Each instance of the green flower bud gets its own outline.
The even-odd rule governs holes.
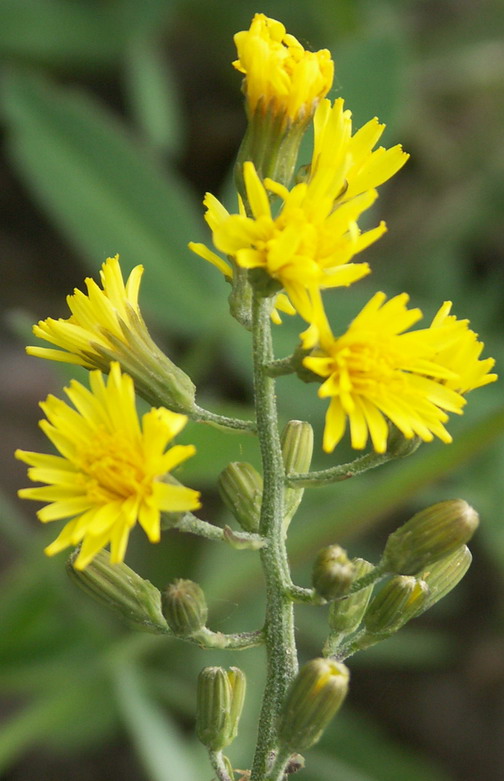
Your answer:
[[[282,749],[299,752],[307,750],[319,740],[326,727],[340,707],[347,693],[349,680],[349,672],[345,665],[330,659],[317,658],[310,661],[303,666],[291,684],[280,715],[279,740]]]
[[[286,474],[306,473],[309,470],[311,462],[313,450],[313,430],[311,425],[307,421],[292,420],[287,423],[284,429],[281,436],[282,453]]]
[[[259,528],[263,483],[262,478],[253,466],[246,462],[234,462],[227,465],[218,477],[218,485],[221,497],[243,529],[248,532],[257,532]]]
[[[399,630],[404,624],[417,615],[422,609],[429,595],[429,589],[425,581],[409,576],[397,576],[389,581],[372,600],[364,616],[363,622],[367,634],[377,636],[378,639],[384,639]]]
[[[417,615],[424,612],[450,592],[460,581],[464,576],[469,568],[472,560],[472,554],[467,546],[463,545],[452,554],[436,562],[430,566],[428,571],[422,572],[420,576],[427,584],[429,588],[429,593],[423,607]]]
[[[390,572],[408,575],[414,574],[452,553],[471,538],[479,523],[479,517],[475,510],[463,500],[450,500],[435,504],[415,515],[388,538],[380,566]]]
[[[329,625],[332,633],[344,635],[349,634],[359,627],[373,591],[374,583],[342,599],[340,599],[332,602],[329,609]],[[374,565],[363,559],[357,558],[352,560],[354,571],[353,583],[366,575],[374,569]]]
[[[310,467],[313,450],[313,428],[307,421],[290,420],[283,430],[281,440],[282,452],[286,475],[307,472]],[[302,500],[304,489],[300,487],[289,486],[285,488],[284,499],[284,524],[288,525]]]
[[[73,564],[79,553],[77,549],[67,561],[67,572],[72,581],[95,600],[118,613],[128,624],[136,629],[154,633],[167,633],[168,627],[161,610],[161,593],[149,581],[142,578],[133,570],[124,563],[111,564],[109,551],[101,550],[84,570],[75,570]]]
[[[398,428],[389,421],[389,433],[387,443],[387,453],[397,458],[402,458],[410,455],[416,451],[422,442],[422,440],[416,435],[410,438],[406,438]]]
[[[198,676],[196,731],[199,739],[210,751],[220,751],[231,743],[236,736],[245,696],[246,684],[245,674],[238,668],[232,666],[228,671],[221,667],[205,667]]]
[[[162,594],[161,600],[163,613],[169,626],[176,635],[183,638],[192,636],[204,628],[208,615],[208,610],[203,590],[198,584],[190,580],[178,579],[166,587]]]
[[[346,551],[338,545],[331,545],[320,550],[315,560],[312,575],[312,581],[316,592],[326,600],[332,600],[342,596],[347,592],[355,576],[355,567],[347,556]]]

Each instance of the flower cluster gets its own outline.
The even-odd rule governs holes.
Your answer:
[[[375,117],[354,132],[351,114],[340,97],[332,102],[326,96],[332,85],[334,68],[329,51],[309,52],[275,20],[256,13],[249,29],[235,35],[238,57],[233,66],[245,76],[243,85],[249,126],[238,157],[236,212],[230,213],[212,193],[205,196],[206,219],[215,249],[192,242],[189,248],[216,267],[233,286],[234,316],[250,328],[251,299],[269,299],[272,321],[281,324],[279,313],[298,314],[307,324],[294,357],[283,362],[303,378],[319,381],[319,397],[329,399],[322,448],[331,453],[349,428],[353,448],[364,449],[370,440],[375,452],[385,453],[390,422],[408,439],[452,441],[445,426],[449,413],[461,414],[466,392],[494,381],[493,359],[480,360],[483,345],[467,323],[451,314],[451,303],[444,302],[428,328],[410,330],[423,317],[419,309],[408,309],[406,293],[389,299],[377,292],[342,334],[334,336],[324,308],[323,291],[356,283],[372,271],[360,254],[386,232],[384,221],[364,231],[358,223],[377,198],[377,188],[397,173],[409,158],[400,145],[376,147],[385,128]],[[26,348],[31,355],[90,368],[91,391],[74,381],[64,390],[74,407],[50,395],[41,406],[47,417],[40,426],[61,455],[17,451],[16,456],[29,465],[28,477],[46,485],[21,490],[20,496],[47,503],[37,514],[41,522],[70,519],[46,552],[51,555],[71,545],[80,546],[74,567],[85,568],[105,545],[111,545],[111,562],[122,562],[131,528],[138,522],[152,542],[159,540],[161,512],[185,512],[199,507],[199,493],[179,484],[169,473],[194,452],[193,446],[167,446],[185,424],[187,415],[197,416],[193,381],[160,350],[148,333],[137,302],[143,266],[136,266],[125,283],[117,256],[107,259],[100,272],[101,285],[86,278],[86,293],[76,289],[67,299],[71,315],[66,319],[47,319],[34,326],[35,335],[51,345]],[[292,182],[301,137],[312,120],[314,144],[311,159]],[[154,407],[139,420],[135,405],[135,391]]]
[[[323,446],[330,453],[343,437],[348,420],[352,447],[364,449],[370,438],[376,453],[387,449],[388,421],[393,422],[406,438],[417,436],[426,442],[436,436],[446,443],[452,440],[444,425],[450,413],[461,414],[467,391],[496,380],[492,359],[480,360],[483,345],[465,321],[449,315],[451,304],[444,303],[429,328],[404,333],[423,316],[419,309],[408,310],[406,293],[385,303],[384,294],[375,295],[342,336],[334,337],[324,312],[322,290],[351,285],[370,273],[370,265],[360,260],[360,253],[382,236],[386,229],[384,221],[364,232],[359,227],[360,216],[375,202],[378,187],[392,177],[410,157],[399,145],[375,148],[385,128],[375,117],[353,133],[351,114],[340,97],[333,102],[314,92],[312,80],[304,79],[304,102],[298,81],[290,83],[291,99],[296,106],[317,104],[313,114],[314,143],[311,161],[296,184],[260,176],[261,163],[252,157],[243,161],[241,174],[243,185],[237,212],[232,214],[209,192],[204,198],[205,216],[215,249],[227,258],[202,244],[189,244],[191,249],[232,279],[237,270],[247,270],[249,282],[259,295],[276,295],[276,308],[289,313],[296,312],[310,325],[300,337],[306,356],[302,364],[321,382],[319,397],[331,399],[326,418]],[[287,53],[279,54],[285,32],[282,25],[257,14],[249,31],[236,35],[241,70],[247,74],[245,89],[248,118],[257,106],[289,106],[285,92],[290,82],[282,69],[289,60]],[[317,63],[325,62],[325,51],[312,54]],[[301,49],[303,68],[308,69],[305,51]],[[265,65],[272,61],[275,65],[269,72]],[[274,310],[275,323],[280,319]]]

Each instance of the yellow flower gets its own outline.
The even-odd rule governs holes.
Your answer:
[[[86,278],[87,295],[76,288],[74,294],[67,296],[68,306],[72,314],[67,320],[47,318],[33,327],[34,335],[62,349],[54,349],[31,346],[27,348],[28,354],[63,362],[77,364],[89,369],[98,367],[108,369],[108,365],[102,367],[103,357],[101,349],[114,350],[118,341],[127,344],[125,329],[135,328],[141,317],[138,305],[138,295],[143,269],[141,265],[136,266],[131,273],[125,286],[119,263],[119,255],[106,260],[100,272],[102,290],[92,278]]]
[[[239,58],[232,65],[245,76],[243,88],[246,96],[248,113],[252,115],[258,110],[264,113],[271,110],[273,114],[285,115],[290,121],[303,120],[310,117],[319,100],[327,94],[332,85],[334,73],[334,65],[329,51],[325,49],[317,52],[307,52],[294,36],[287,34],[283,24],[258,12],[252,20],[249,30],[238,32],[234,37]]]
[[[82,545],[74,566],[78,569],[84,569],[99,551],[110,543],[112,564],[123,561],[131,528],[138,522],[152,543],[160,540],[160,516],[162,512],[183,512],[200,507],[198,492],[178,484],[167,474],[194,453],[195,447],[176,445],[166,451],[167,444],[185,425],[187,418],[163,408],[152,409],[142,416],[141,425],[136,411],[134,387],[131,377],[121,373],[119,365],[113,362],[106,385],[101,371],[90,372],[90,391],[75,380],[64,390],[74,407],[51,395],[41,405],[47,419],[40,422],[40,426],[61,455],[53,455],[17,450],[15,456],[29,465],[28,475],[30,479],[48,485],[20,490],[19,497],[48,503],[37,514],[40,521],[47,522],[70,518],[55,541],[46,548],[47,555],[54,555],[69,546]]]
[[[241,207],[239,214],[230,214],[212,194],[206,194],[204,204],[207,208],[205,218],[211,230],[216,248],[227,255],[241,268],[262,269],[286,291],[293,306],[304,319],[311,321],[314,297],[320,288],[347,286],[369,273],[369,266],[365,263],[353,264],[348,261],[380,237],[386,229],[384,224],[361,234],[356,219],[375,201],[376,191],[371,190],[334,209],[332,196],[314,193],[310,183],[299,183],[290,190],[268,178],[262,183],[252,163],[247,161],[244,165],[244,179],[252,216],[247,216]],[[268,193],[272,193],[282,198],[283,204],[277,216],[272,213]],[[197,252],[225,272],[220,258],[208,250],[206,254],[196,248]]]
[[[333,104],[328,100],[321,101],[314,115],[314,146],[310,169],[311,191],[320,197],[323,192],[335,203],[343,203],[367,191],[372,190],[391,178],[408,161],[409,155],[404,152],[399,144],[386,150],[384,146],[372,151],[386,127],[376,117],[366,123],[352,137],[352,128],[351,111],[344,109],[344,101],[340,97]]]
[[[489,373],[495,364],[495,359],[478,360],[485,344],[478,341],[478,335],[467,327],[468,320],[458,321],[456,317],[449,314],[453,303],[448,301],[444,303],[432,321],[431,328],[452,326],[454,333],[453,341],[437,353],[436,360],[451,370],[456,376],[445,381],[446,386],[462,394],[495,381],[498,374]]]
[[[61,349],[33,346],[27,347],[27,354],[62,362],[77,364],[89,369],[97,368],[108,373],[111,360],[117,360],[134,379],[137,392],[151,403],[164,405],[179,412],[190,412],[194,406],[195,388],[190,378],[165,355],[152,340],[144,323],[138,304],[138,295],[143,269],[141,265],[134,267],[125,285],[119,263],[119,255],[106,260],[100,272],[102,288],[90,277],[85,280],[88,295],[77,289],[66,298],[71,315],[68,319],[57,319],[48,318],[33,326],[34,335]]]
[[[483,345],[477,343],[475,334],[467,328],[467,322],[448,316],[444,304],[430,328],[406,332],[423,317],[420,309],[407,309],[408,295],[402,294],[387,301],[384,293],[377,293],[354,319],[346,333],[336,339],[332,334],[319,301],[314,325],[302,337],[305,348],[310,349],[317,334],[319,346],[303,362],[306,368],[325,379],[319,390],[319,397],[331,399],[326,418],[323,443],[325,452],[331,452],[344,435],[347,419],[350,425],[351,444],[354,449],[365,449],[369,436],[376,452],[386,452],[389,419],[408,440],[416,435],[424,441],[431,441],[435,436],[447,443],[453,440],[443,424],[448,420],[447,412],[461,414],[465,401],[462,392],[494,380],[497,376],[487,373],[493,365],[492,359],[477,361]],[[459,356],[463,356],[467,364],[463,366]],[[468,382],[469,378],[476,378],[475,383]]]

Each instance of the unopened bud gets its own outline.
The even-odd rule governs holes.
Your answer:
[[[307,421],[290,420],[283,430],[281,440],[282,452],[286,475],[307,473],[310,467],[313,450],[313,428]],[[304,489],[300,487],[289,486],[285,488],[284,499],[284,524],[288,525],[303,498]]]
[[[166,633],[168,628],[161,609],[161,593],[149,581],[142,578],[133,570],[124,563],[110,564],[110,552],[103,550],[98,553],[84,570],[75,570],[73,564],[78,555],[77,549],[67,561],[67,572],[72,581],[95,600],[116,612],[134,628],[153,633]]]
[[[479,517],[475,510],[463,500],[448,500],[434,505],[416,514],[388,538],[380,566],[387,571],[407,575],[415,574],[442,558],[448,556],[471,538],[479,523]]]
[[[340,707],[347,693],[349,681],[349,672],[345,665],[329,659],[318,658],[310,661],[301,668],[291,684],[280,715],[279,738],[281,747],[292,751],[301,752],[307,750],[319,740],[323,732]]]
[[[337,634],[349,634],[359,627],[373,591],[374,583],[364,588],[341,599],[332,602],[329,611],[329,625],[332,633]],[[374,565],[363,559],[357,558],[352,560],[354,571],[353,583],[366,575],[374,569]]]
[[[364,616],[363,622],[367,633],[375,636],[379,639],[384,639],[397,631],[406,623],[421,611],[428,597],[429,589],[425,581],[409,576],[397,576],[390,580],[372,600]]]
[[[168,624],[174,634],[180,637],[189,637],[199,632],[205,626],[208,615],[208,610],[203,590],[198,584],[190,580],[178,579],[166,587],[162,594],[162,610]]]
[[[314,563],[312,578],[313,585],[316,592],[326,600],[332,600],[344,595],[348,590],[355,575],[355,567],[348,557],[345,550],[338,545],[331,545],[320,550]]]
[[[246,462],[234,462],[227,465],[218,477],[218,485],[221,497],[243,529],[248,532],[257,532],[259,528],[259,522],[261,507],[263,483],[261,476],[251,464]]]
[[[228,671],[221,667],[206,667],[199,673],[197,692],[197,706],[196,729],[199,740],[211,751],[220,751],[231,743],[236,736],[245,696],[246,682],[244,673],[238,667],[231,667]]]
[[[455,588],[464,576],[469,568],[472,561],[472,554],[467,546],[463,545],[453,553],[431,565],[427,571],[422,572],[420,576],[427,584],[429,588],[429,593],[425,602],[419,614],[424,612]]]
[[[402,432],[393,424],[389,422],[389,433],[387,443],[387,453],[397,458],[402,458],[410,455],[416,451],[422,442],[422,440],[416,435],[410,438],[406,438]]]

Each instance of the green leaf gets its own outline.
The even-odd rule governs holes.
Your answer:
[[[69,2],[53,0],[3,0],[0,4],[0,57],[58,66],[107,66],[118,59],[124,40],[117,32],[114,16],[106,6],[81,2]]]
[[[192,755],[193,750],[178,731],[166,712],[162,712],[158,705],[147,695],[140,671],[130,664],[123,663],[115,665],[114,673],[118,703],[122,716],[136,748],[139,757],[152,781],[193,781],[198,775]]]
[[[154,150],[173,153],[178,150],[182,137],[182,119],[177,101],[176,88],[168,63],[158,46],[149,40],[135,40],[128,49],[125,65],[125,75],[126,97],[129,103],[131,112],[146,140]]]
[[[96,275],[98,267],[108,256],[120,252],[124,271],[141,262],[146,269],[142,290],[142,304],[163,324],[177,331],[194,332],[208,326],[224,314],[218,298],[210,293],[218,281],[209,268],[187,249],[187,240],[198,238],[200,229],[196,209],[182,181],[172,171],[161,173],[159,164],[126,133],[117,120],[86,95],[56,87],[41,79],[19,72],[6,79],[1,97],[9,128],[8,148],[14,165],[43,208],[47,211],[68,239],[80,249]]]

